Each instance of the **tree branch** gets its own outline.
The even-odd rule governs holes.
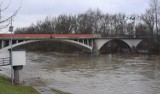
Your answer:
[[[5,23],[3,22],[9,21],[9,20],[14,18],[17,13],[20,9],[22,7],[20,7],[14,12],[15,13],[6,19],[1,21],[0,20],[0,24]]]
[[[9,5],[10,7],[11,0],[10,0],[8,4],[5,8],[1,9],[2,3],[3,5],[3,0],[2,1],[0,5],[0,12],[5,11],[7,8],[8,10]]]

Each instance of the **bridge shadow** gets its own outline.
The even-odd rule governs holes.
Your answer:
[[[114,39],[112,40],[111,40],[103,45],[100,50],[100,52],[99,50],[100,54],[104,54],[117,53],[127,53],[131,51],[131,49],[129,45],[123,41],[118,39]]]
[[[157,46],[155,42],[153,40],[149,39],[145,39],[140,42],[136,47],[130,47],[127,43],[122,40],[118,39],[114,39],[112,40],[111,40],[104,44],[99,51],[101,55],[102,54],[118,53],[127,53],[131,52],[131,53],[146,54],[152,54],[157,53],[157,50],[154,48]]]
[[[136,48],[138,53],[144,54],[148,54],[149,52],[149,54],[156,53],[158,52],[156,48],[154,48],[158,46],[156,44],[153,40],[149,39],[145,39],[147,40],[143,40],[140,44],[139,42],[139,46],[138,44]]]
[[[78,53],[82,51],[83,49],[75,45],[71,44],[58,41],[38,41],[30,43],[29,43],[15,47],[14,49],[25,49],[31,51],[41,51],[50,52],[54,52],[69,53]]]

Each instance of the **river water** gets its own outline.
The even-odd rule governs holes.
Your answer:
[[[102,55],[98,57],[81,56],[75,55],[59,54],[35,52],[27,52],[27,65],[25,66],[21,72],[21,79],[22,79],[24,83],[32,85],[45,85],[51,88],[55,88],[73,94],[160,94],[160,57],[156,56],[140,55],[133,55],[135,56],[127,55]]]

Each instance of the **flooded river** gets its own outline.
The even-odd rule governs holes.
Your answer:
[[[103,55],[98,57],[80,56],[56,54],[51,53],[31,52],[27,52],[27,64],[23,69],[21,72],[22,79],[26,84],[35,85],[45,85],[51,88],[55,88],[73,94],[160,94],[160,58],[156,56],[138,55],[134,56],[126,55]]]

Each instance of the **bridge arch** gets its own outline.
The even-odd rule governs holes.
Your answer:
[[[70,44],[82,49],[87,51],[91,51],[92,49],[92,47],[88,45],[81,43],[77,41],[71,40],[64,40],[58,39],[55,39],[51,40],[29,40],[17,43],[12,45],[13,48],[19,46],[26,44],[27,44],[40,41],[53,41],[62,42],[63,43],[64,42],[68,44]],[[5,47],[1,49],[0,50],[0,51],[4,51],[10,49],[11,47],[12,46],[8,46],[6,47]]]
[[[153,48],[155,47],[153,46],[156,46],[156,44],[153,40],[149,39],[144,39],[136,46],[138,47],[136,47],[138,52],[141,53],[150,53],[150,51],[153,52],[155,52],[156,54],[157,50]]]
[[[105,41],[107,42],[103,42],[103,45],[102,43],[100,48],[99,46],[99,50],[101,53],[101,50],[105,49],[105,46],[112,45],[113,47],[113,43],[114,44],[118,45],[116,46],[116,50],[117,50],[121,51],[119,50],[126,52],[127,50],[127,52],[131,50],[131,48],[126,42],[121,39],[112,39],[108,40]]]

